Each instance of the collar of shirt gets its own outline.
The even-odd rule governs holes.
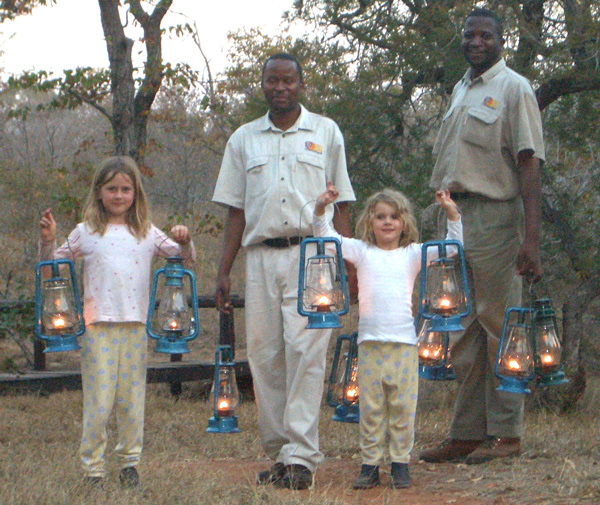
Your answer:
[[[472,80],[471,75],[472,71],[470,67],[466,72],[462,79],[463,85],[472,86],[480,82],[484,84],[488,82],[501,72],[506,69],[506,63],[503,57],[499,61],[485,72],[476,78]]]
[[[310,131],[314,130],[314,125],[311,116],[303,105],[300,104],[301,113],[294,125],[287,130],[286,133],[294,132],[300,130],[306,130]],[[269,113],[267,113],[257,121],[257,131],[270,131],[280,132],[283,131],[275,126],[269,117]]]

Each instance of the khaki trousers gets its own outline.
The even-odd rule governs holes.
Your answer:
[[[246,297],[245,312],[248,358],[252,374],[258,410],[258,427],[263,448],[270,459],[286,464],[301,464],[314,472],[323,456],[319,449],[318,425],[324,382],[327,349],[331,330],[306,330],[307,319],[297,313],[298,278],[300,246],[278,249],[256,244],[247,248],[246,265]]]
[[[451,361],[459,383],[459,388],[450,433],[451,438],[463,440],[482,440],[488,437],[521,437],[524,409],[523,395],[495,391],[498,381],[493,373],[505,312],[508,307],[521,305],[522,279],[516,273],[516,256],[522,242],[524,231],[522,202],[520,198],[509,201],[495,201],[474,196],[456,201],[461,210],[464,229],[464,249],[468,272],[472,309],[471,315],[463,320],[466,331],[458,334],[452,333]]]

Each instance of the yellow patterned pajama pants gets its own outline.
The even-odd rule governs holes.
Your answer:
[[[359,367],[360,415],[359,436],[362,464],[377,466],[383,463],[388,449],[391,463],[408,463],[414,443],[414,426],[418,392],[417,346],[402,343],[363,341],[359,346]]]
[[[118,433],[118,441],[115,451],[120,468],[135,466],[139,463],[143,441],[144,416],[147,360],[147,337],[144,324],[136,322],[127,323],[99,323],[88,325],[82,340],[81,362],[82,370],[83,405],[83,430],[80,450],[80,454],[86,475],[103,477],[105,473],[104,457],[107,441],[107,424],[114,405],[116,410]]]

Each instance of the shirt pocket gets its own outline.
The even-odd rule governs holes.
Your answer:
[[[469,143],[488,150],[500,140],[500,133],[501,121],[499,121],[500,113],[479,107],[469,108],[465,117],[465,122],[462,129],[460,138],[465,142]]]
[[[320,192],[324,191],[326,186],[324,161],[322,157],[302,153],[297,155],[296,164],[293,171],[293,175],[292,179],[295,190],[303,194],[314,197]]]
[[[267,191],[270,185],[270,177],[268,167],[269,156],[264,155],[251,158],[246,164],[246,193],[251,196],[264,195]]]

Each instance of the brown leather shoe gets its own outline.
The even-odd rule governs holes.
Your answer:
[[[430,463],[438,463],[462,461],[467,456],[477,449],[484,441],[478,440],[460,440],[449,438],[445,440],[437,447],[425,450],[420,454],[419,459]]]
[[[520,438],[509,438],[491,437],[483,443],[479,447],[466,457],[465,462],[470,465],[484,463],[499,458],[511,457],[519,455],[520,451]]]

